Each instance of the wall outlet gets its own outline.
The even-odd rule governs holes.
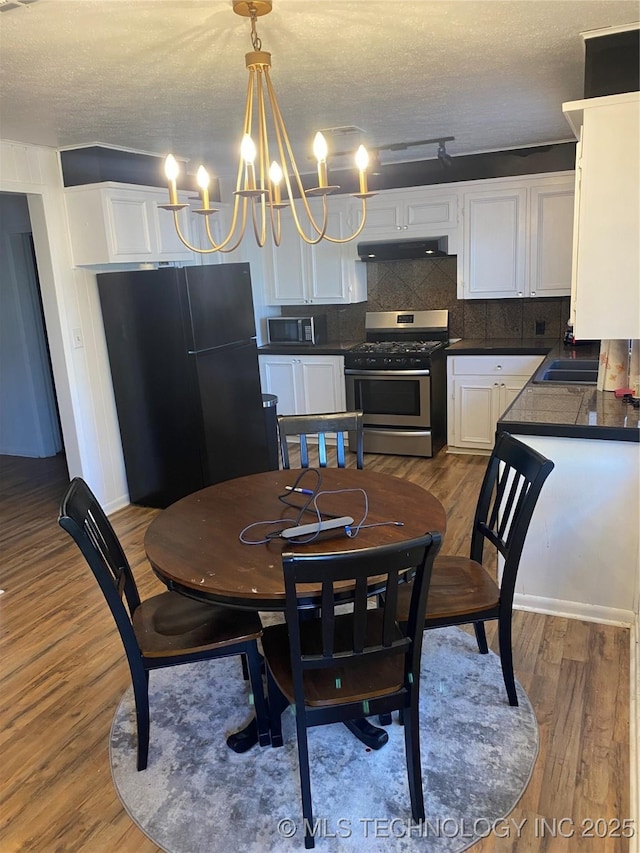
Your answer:
[[[79,328],[74,328],[72,331],[72,344],[73,348],[83,348],[84,345],[83,342],[82,330]]]
[[[546,326],[546,321],[542,320],[540,321],[535,321],[535,334],[536,336],[545,334]]]

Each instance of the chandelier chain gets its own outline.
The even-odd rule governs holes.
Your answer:
[[[257,21],[257,11],[254,4],[250,2],[248,5],[251,23],[251,37],[252,45],[255,51],[260,51],[262,47],[262,43],[260,38],[257,33],[256,23]]]

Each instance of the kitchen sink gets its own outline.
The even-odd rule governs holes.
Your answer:
[[[561,358],[548,362],[544,362],[533,379],[533,383],[543,383],[552,382],[566,384],[595,385],[597,381],[599,363],[597,359],[571,359]]]

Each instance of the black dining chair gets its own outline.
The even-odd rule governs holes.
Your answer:
[[[412,540],[354,551],[323,553],[284,553],[282,557],[286,597],[286,624],[265,627],[262,642],[266,665],[272,746],[282,746],[281,713],[291,703],[295,708],[299,764],[306,849],[314,846],[307,728],[401,710],[403,715],[406,759],[412,815],[416,822],[424,818],[418,709],[424,612],[434,557],[441,545],[440,533],[431,533]],[[396,620],[397,593],[401,574],[416,567],[407,622],[401,627]],[[307,616],[310,604],[307,583],[321,586],[320,615]],[[368,596],[376,586],[387,589],[383,607],[367,608]],[[351,612],[336,612],[336,607],[347,595],[354,600]]]
[[[356,450],[356,464],[358,469],[363,469],[363,411],[344,412],[303,415],[282,415],[277,418],[282,464],[283,469],[290,469],[289,453],[287,437],[300,437],[300,468],[308,468],[310,464],[309,447],[309,437],[317,437],[319,467],[327,467],[327,435],[335,436],[337,467],[346,466],[344,433],[348,432],[355,438]]]
[[[518,706],[513,667],[512,638],[512,615],[514,591],[520,559],[532,516],[544,483],[554,467],[554,463],[532,448],[503,431],[498,437],[488,463],[479,495],[472,528],[470,556],[439,556],[435,562],[426,610],[425,629],[473,623],[480,653],[487,654],[488,648],[484,622],[498,619],[499,650],[504,681],[510,706]],[[484,546],[494,546],[504,560],[501,584],[495,582],[483,565]],[[411,583],[401,585],[398,600],[398,618],[402,621],[408,618],[412,596]]]
[[[84,480],[77,476],[70,484],[62,499],[58,522],[73,538],[91,569],[105,597],[119,631],[130,669],[135,702],[137,729],[137,770],[144,770],[148,762],[149,736],[149,672],[155,669],[234,655],[243,655],[248,669],[256,715],[260,745],[270,744],[268,720],[257,640],[262,636],[262,626],[257,613],[229,609],[217,605],[195,601],[177,593],[167,591],[141,602],[132,571],[116,534],[104,511]]]

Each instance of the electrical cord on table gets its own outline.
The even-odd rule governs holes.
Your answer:
[[[315,514],[317,521],[321,522],[323,518],[335,518],[342,517],[319,510],[317,502],[318,498],[334,494],[342,494],[352,492],[360,492],[364,499],[364,512],[358,524],[345,526],[344,531],[349,538],[355,538],[362,529],[388,525],[403,526],[404,522],[396,521],[388,521],[365,524],[369,511],[367,494],[364,489],[356,488],[320,491],[322,479],[320,471],[310,468],[300,472],[293,484],[282,494],[277,497],[283,504],[298,510],[297,518],[258,521],[248,525],[240,532],[239,539],[243,544],[254,545],[266,544],[273,539],[280,538],[285,529],[299,526],[305,511]],[[255,527],[263,525],[278,525],[277,529],[268,531],[261,540],[249,540],[244,537],[247,531]],[[318,530],[306,537],[291,537],[287,540],[293,544],[307,544],[316,540],[322,531]],[[304,488],[300,483],[310,474],[315,475],[315,485],[313,489]],[[302,504],[293,502],[292,497],[302,495],[306,498]],[[283,522],[288,522],[283,528]]]

